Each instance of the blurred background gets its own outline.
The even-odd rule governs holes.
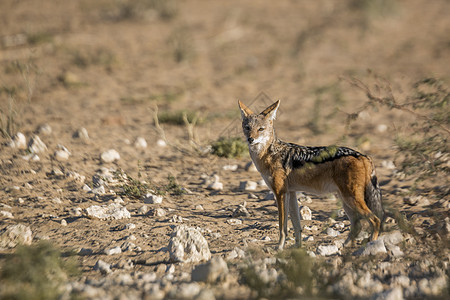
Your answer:
[[[35,118],[44,116],[64,124],[83,123],[97,126],[107,124],[137,124],[149,117],[148,107],[158,106],[160,113],[184,110],[199,113],[211,122],[203,134],[208,139],[214,139],[216,124],[228,124],[239,117],[236,103],[238,98],[258,111],[277,99],[282,99],[278,127],[295,142],[313,139],[313,143],[338,142],[344,132],[347,115],[355,111],[367,101],[365,93],[351,83],[353,77],[368,83],[381,79],[405,99],[414,83],[425,78],[449,79],[450,34],[449,1],[401,0],[243,1],[169,0],[62,1],[58,0],[3,0],[0,4],[0,102],[5,116],[11,98],[20,112],[33,111],[16,120],[16,127],[38,122]],[[387,125],[401,117],[388,111],[381,116]],[[374,117],[368,121],[374,129],[381,121]],[[321,137],[320,133],[330,133],[337,138],[327,136]]]

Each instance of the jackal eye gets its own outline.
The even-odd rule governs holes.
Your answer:
[[[263,127],[261,127],[257,130],[260,131],[264,131],[266,129]]]
[[[250,129],[250,126],[246,125],[245,127],[244,125],[244,129],[248,131],[250,131],[251,127]]]

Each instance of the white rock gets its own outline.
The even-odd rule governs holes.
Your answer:
[[[72,207],[69,211],[71,216],[81,216],[82,214],[82,209],[79,207]]]
[[[385,246],[386,248],[393,257],[400,257],[404,255],[403,251],[401,251],[400,247],[396,245],[386,243]]]
[[[80,174],[74,171],[69,171],[67,172],[66,173],[66,177],[82,184],[83,183],[85,182],[86,177],[84,175],[80,175]]]
[[[258,181],[257,184],[262,187],[265,188],[267,188],[268,187],[264,179],[262,179]]]
[[[200,211],[204,211],[204,210],[203,206],[199,204],[200,205],[196,205],[194,209]]]
[[[62,149],[56,150],[54,154],[55,159],[58,161],[65,161],[69,159],[69,156],[72,154],[63,146],[62,145]]]
[[[383,240],[382,239],[378,239],[378,240],[367,243],[365,247],[362,248],[357,251],[356,252],[357,255],[367,256],[370,255],[375,255],[381,253],[387,253],[387,249],[386,248]]]
[[[300,214],[301,220],[312,220],[312,213],[308,206],[301,206],[300,210]]]
[[[244,258],[245,256],[245,251],[237,247],[234,248],[234,249],[227,254],[226,258],[227,260],[231,260],[237,258]]]
[[[183,283],[176,285],[174,285],[172,289],[169,291],[167,299],[194,299],[195,296],[199,294],[201,290],[201,286],[198,283],[195,282],[191,283]]]
[[[149,209],[150,208],[146,205],[141,206],[138,210],[138,214],[144,215],[148,213]]]
[[[223,166],[223,170],[228,171],[236,171],[238,169],[238,165],[234,164],[235,165],[227,165]]]
[[[398,244],[404,240],[402,233],[398,230],[396,230],[381,236],[380,239],[384,241],[385,244],[397,245]]]
[[[231,218],[233,219],[228,219],[226,222],[231,225],[240,225],[242,224],[242,220]]]
[[[102,162],[106,163],[110,163],[116,161],[116,160],[120,160],[120,154],[114,149],[110,149],[102,153],[100,157]]]
[[[204,264],[197,265],[193,270],[191,274],[191,281],[197,281],[210,283],[214,283],[218,281],[223,280],[228,273],[228,268],[227,264],[223,258],[219,256],[214,256],[211,260]]]
[[[195,298],[195,300],[216,300],[216,298],[214,294],[214,292],[209,289],[202,288],[198,295]]]
[[[166,215],[167,214],[165,210],[161,208],[157,208],[153,210],[153,215],[158,217],[162,217]]]
[[[241,181],[239,187],[240,190],[243,191],[252,191],[256,190],[258,184],[256,182],[252,181]]]
[[[134,282],[134,281],[130,274],[124,273],[120,274],[118,274],[117,277],[114,278],[114,282],[116,285],[123,286],[128,286],[133,284]],[[129,297],[128,299],[130,299]]]
[[[208,191],[209,190],[213,190],[218,191],[223,190],[223,183],[216,181],[218,182],[214,182],[207,186]]]
[[[303,241],[309,242],[313,242],[314,241],[314,237],[311,235],[308,236],[303,238]]]
[[[364,290],[365,294],[370,293],[377,293],[383,291],[383,287],[382,283],[378,280],[374,278],[372,278],[372,276],[371,272],[367,271],[361,275],[356,282],[357,286]]]
[[[378,124],[376,128],[377,130],[377,131],[381,133],[386,132],[386,131],[388,128],[388,126],[384,124],[379,124],[379,126]]]
[[[82,140],[87,141],[89,140],[89,136],[87,130],[84,128],[80,128],[73,134],[73,138],[81,139]]]
[[[246,201],[244,201],[244,203],[239,205],[233,212],[232,215],[233,218],[244,216],[249,218],[250,214],[246,208]]]
[[[87,192],[100,195],[102,195],[106,193],[105,187],[102,185],[98,187],[90,190],[90,191]]]
[[[333,237],[339,236],[340,234],[340,232],[330,227],[328,227],[326,233],[327,231],[327,235]]]
[[[82,190],[86,192],[90,192],[93,190],[86,184],[85,183],[82,187]]]
[[[113,248],[107,249],[105,249],[104,252],[106,255],[111,255],[118,254],[122,253],[122,251],[120,247],[118,246]]]
[[[371,300],[402,300],[404,299],[403,295],[403,291],[402,288],[398,287],[394,287],[394,288],[375,294],[371,297]]]
[[[207,261],[211,258],[211,254],[206,240],[198,229],[193,228],[182,225],[177,226],[171,236],[168,248],[170,256],[170,260],[174,262],[194,262]]]
[[[124,207],[119,204],[114,203],[110,203],[112,204],[99,206],[97,205],[93,205],[87,208],[86,211],[88,216],[92,218],[96,218],[104,220],[108,219],[112,219],[117,220],[125,218],[131,218],[131,216],[128,210]]]
[[[29,148],[30,152],[35,154],[40,153],[47,151],[47,147],[37,135],[34,135],[30,140],[28,146],[28,150]]]
[[[381,164],[383,168],[390,170],[392,170],[396,169],[396,167],[393,161],[387,160],[383,160]]]
[[[420,195],[416,196],[412,196],[404,198],[404,202],[407,204],[411,205],[426,206],[430,205],[430,201],[427,198]]]
[[[154,195],[150,193],[147,193],[143,198],[144,203],[147,204],[158,204],[162,203],[163,199],[163,197],[161,196]]]
[[[334,241],[334,244],[340,249],[344,246],[345,240],[346,239],[338,239]]]
[[[313,251],[307,250],[306,252],[310,257],[315,258],[316,256],[316,255]]]
[[[103,274],[108,274],[112,272],[111,267],[111,265],[107,263],[102,260],[98,260],[94,267],[94,270],[98,270]]]
[[[9,144],[10,147],[13,148],[22,149],[26,149],[27,147],[26,138],[24,134],[20,132],[18,132],[13,138]]]
[[[147,148],[147,141],[142,137],[138,137],[135,142],[134,145],[135,147],[139,149],[143,149]]]
[[[171,219],[170,218],[169,222],[174,223],[182,223],[184,219],[182,217],[175,214],[176,215],[173,215]]]
[[[22,156],[22,160],[23,159],[27,161],[31,161],[35,162],[40,161],[40,157],[36,154],[35,153],[31,153],[29,154],[28,154],[24,156]]]
[[[0,217],[13,219],[14,217],[12,213],[7,211],[0,211]]]
[[[0,234],[0,248],[13,248],[20,244],[26,245],[30,245],[32,241],[32,233],[31,228],[22,224],[17,224],[15,225],[11,225],[6,227]]]
[[[330,256],[336,254],[340,254],[340,252],[337,246],[335,245],[319,245],[317,249],[317,254],[321,255],[322,256]]]
[[[301,192],[296,192],[296,196],[301,203],[304,203],[308,204],[312,203],[312,201],[311,197],[308,196]]]
[[[67,226],[67,221],[64,219],[62,219],[60,223],[62,227],[63,226]]]
[[[158,139],[156,143],[158,147],[166,147],[167,145],[167,143],[162,139]]]
[[[39,125],[38,132],[39,134],[48,135],[50,135],[52,133],[52,129],[50,125],[48,124],[44,124],[40,126]]]
[[[423,295],[434,295],[436,296],[442,293],[446,290],[447,286],[447,276],[443,275],[441,275],[441,276],[433,278],[428,279],[426,278],[421,279],[417,284],[419,293]]]
[[[127,223],[124,228],[125,230],[129,230],[137,228],[135,227],[137,226],[133,223]]]

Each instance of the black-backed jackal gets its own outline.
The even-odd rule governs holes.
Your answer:
[[[276,197],[279,215],[279,226],[280,230],[279,249],[284,247],[287,231],[287,216],[289,211],[294,228],[296,245],[301,246],[301,230],[299,209],[295,191],[304,191],[317,194],[326,193],[336,193],[341,197],[345,211],[351,222],[350,233],[345,243],[353,242],[361,229],[360,221],[363,217],[368,220],[372,228],[371,240],[377,240],[384,217],[384,211],[373,163],[369,157],[349,148],[332,146],[326,147],[307,147],[281,141],[276,137],[273,124],[280,101],[274,103],[259,114],[255,114],[239,100],[238,102],[242,117],[242,127],[249,146],[249,153],[256,167],[269,187]]]

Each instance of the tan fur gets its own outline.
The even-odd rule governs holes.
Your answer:
[[[260,114],[256,115],[239,100],[239,105],[243,120],[243,129],[249,143],[249,152],[256,167],[276,197],[279,214],[280,235],[279,248],[283,248],[287,233],[287,213],[289,209],[295,232],[296,244],[300,247],[301,239],[301,233],[300,220],[297,201],[295,197],[295,191],[300,190],[316,193],[336,193],[342,198],[345,211],[351,221],[351,230],[346,243],[354,240],[360,230],[360,222],[362,218],[367,219],[373,228],[371,239],[376,240],[379,234],[381,221],[368,207],[365,200],[365,189],[371,183],[371,179],[374,174],[374,167],[370,158],[350,149],[341,147],[337,153],[338,148],[308,147],[285,143],[276,139],[273,124],[280,101],[276,102],[267,108]],[[303,154],[305,158],[303,162],[301,159]]]

